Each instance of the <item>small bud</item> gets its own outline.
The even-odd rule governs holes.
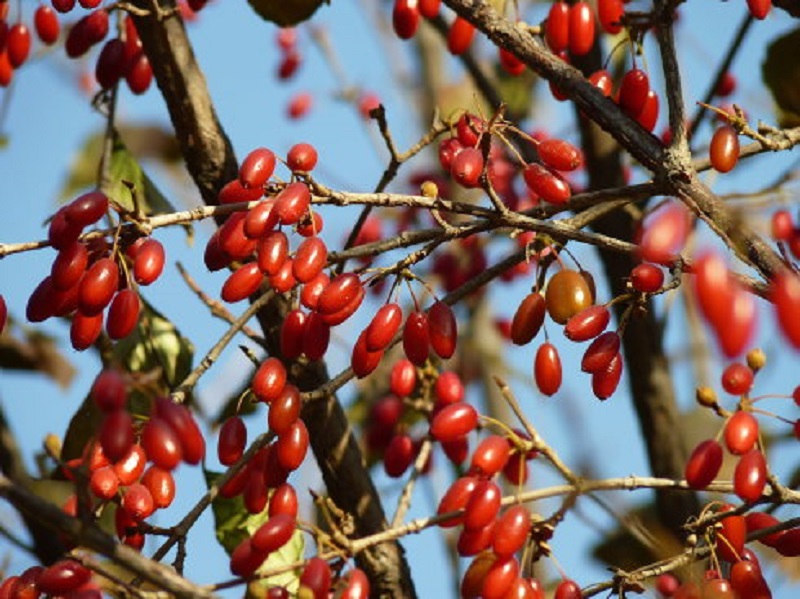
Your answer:
[[[420,189],[421,194],[425,197],[432,198],[438,197],[439,193],[438,186],[433,181],[427,180],[421,184]]]
[[[691,547],[693,547],[697,545],[698,539],[696,533],[692,533],[687,536],[686,540],[686,544]]]
[[[766,354],[760,348],[756,348],[749,351],[746,356],[746,360],[748,365],[753,372],[757,372],[765,366],[766,362]]]
[[[716,393],[712,388],[704,386],[696,388],[696,400],[699,405],[710,408],[716,408],[718,404]]]

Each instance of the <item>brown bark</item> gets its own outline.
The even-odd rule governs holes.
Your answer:
[[[173,12],[161,16],[154,14],[136,17],[135,21],[145,50],[153,67],[154,75],[166,103],[190,174],[196,183],[206,204],[216,204],[218,191],[224,184],[237,176],[237,162],[230,143],[216,115],[203,74],[196,62],[182,22]],[[352,515],[357,537],[384,531],[387,525],[379,495],[374,486],[343,408],[334,395],[304,405],[302,416],[310,434],[311,445],[331,498],[343,510]],[[415,597],[414,588],[402,549],[395,540],[364,550],[356,559],[371,581],[373,596]],[[279,355],[278,331],[288,308],[287,302],[277,296],[258,316],[267,338],[271,355]],[[293,377],[303,391],[315,389],[328,381],[328,373],[323,363],[313,363],[306,367],[295,364],[292,369]],[[160,3],[162,11],[174,10],[174,2],[167,0]],[[152,3],[141,0],[136,4],[144,9],[149,9]]]

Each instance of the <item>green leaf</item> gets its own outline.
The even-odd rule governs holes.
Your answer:
[[[143,307],[138,326],[132,334],[117,343],[114,349],[115,358],[131,372],[146,372],[160,368],[164,386],[171,390],[177,387],[191,371],[194,353],[194,347],[190,340],[183,336],[174,324],[142,298]]]
[[[762,66],[762,76],[765,83],[771,92],[778,108],[778,122],[781,127],[792,127],[800,125],[800,27],[791,32],[773,41],[768,47],[765,61]]]
[[[130,212],[138,205],[145,215],[162,214],[175,212],[175,207],[161,192],[152,180],[142,169],[137,159],[116,131],[110,160],[108,183],[101,188],[117,205]],[[62,189],[61,196],[62,202],[71,199],[81,191],[95,186],[103,149],[104,135],[99,133],[88,137],[73,163],[66,183]],[[161,160],[166,164],[171,163],[173,153],[168,140],[153,127],[127,128],[127,134],[139,148],[141,155],[150,156]],[[154,140],[151,148],[144,147],[143,138],[149,137]],[[187,223],[184,228],[191,239],[193,228]]]
[[[309,19],[323,2],[323,0],[247,0],[256,13],[266,20],[274,23],[281,27],[285,27],[292,26]],[[324,1],[329,4],[329,0]]]

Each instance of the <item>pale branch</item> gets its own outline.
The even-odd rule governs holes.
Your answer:
[[[269,303],[275,294],[271,289],[262,293],[234,322],[209,351],[195,368],[180,384],[171,394],[172,400],[179,404],[183,402],[202,376],[216,361],[230,342],[242,328],[258,311]]]
[[[724,77],[728,73],[736,55],[743,45],[743,41],[754,21],[754,19],[748,9],[725,55],[725,57],[718,67],[715,75],[711,80],[711,82],[692,120],[687,134],[690,141],[697,131],[707,113],[706,105],[710,103],[716,95],[716,91],[719,87]]]
[[[402,523],[411,504],[411,500],[414,488],[419,477],[423,472],[431,456],[432,448],[432,443],[430,438],[425,438],[420,447],[417,455],[410,475],[400,495],[395,513],[391,522],[392,527],[398,526]]]
[[[67,514],[57,506],[52,504],[5,477],[0,474],[0,495],[15,507],[20,513],[28,515],[55,531],[65,535],[77,543],[110,559],[145,580],[171,593],[176,597],[189,598],[210,598],[215,596],[210,592],[192,583],[176,573],[170,568],[142,555],[137,551],[120,543],[94,524],[87,524],[78,519]]]
[[[177,261],[176,266],[184,281],[200,300],[209,310],[212,315],[232,325],[236,322],[237,318],[226,308],[222,302],[211,297],[204,291],[181,263]],[[242,326],[241,330],[246,336],[254,342],[262,346],[265,344],[264,339],[248,326]]]
[[[494,381],[500,391],[502,396],[509,405],[529,436],[533,448],[544,456],[561,474],[568,482],[576,486],[579,486],[579,477],[575,475],[572,471],[561,459],[555,450],[550,447],[543,439],[524,413],[510,388],[506,382],[495,375]]]
[[[655,0],[655,9],[657,16],[656,31],[660,49],[661,61],[665,82],[665,92],[667,96],[669,123],[671,138],[665,159],[669,161],[673,160],[672,154],[677,154],[676,164],[684,164],[691,160],[687,138],[686,112],[683,99],[682,82],[675,44],[673,26],[675,15],[668,1],[664,0]]]
[[[447,125],[439,120],[437,115],[434,119],[434,122],[426,133],[416,143],[403,153],[398,153],[391,135],[383,104],[376,109],[371,114],[378,124],[380,133],[390,154],[390,160],[374,190],[377,193],[383,192],[389,184],[396,176],[401,165],[408,160],[416,155],[433,142],[436,138],[447,130]],[[346,241],[343,250],[349,250],[355,242],[374,206],[367,205],[361,211]],[[345,263],[343,262],[337,267],[337,272],[342,272]]]

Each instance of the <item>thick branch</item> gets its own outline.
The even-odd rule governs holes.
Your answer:
[[[52,530],[66,534],[80,544],[108,558],[149,582],[179,597],[194,598],[214,597],[214,595],[181,577],[170,568],[145,557],[138,552],[120,543],[93,524],[84,525],[79,519],[70,516],[57,507],[0,475],[0,494],[21,513],[35,519]]]
[[[203,76],[196,62],[182,22],[176,14],[174,0],[161,0],[162,8],[172,12],[164,18],[152,12],[134,19],[146,52],[153,66],[155,76],[169,110],[188,168],[207,204],[216,204],[219,189],[228,181],[236,177],[237,165],[230,143],[216,116]],[[340,508],[353,515],[358,536],[377,533],[387,526],[379,496],[364,464],[359,448],[341,404],[332,394],[324,401],[309,403],[301,414],[309,430],[313,450],[331,496]],[[372,548],[360,556],[359,563],[372,582],[373,596],[411,597],[415,596],[407,564],[398,543],[390,542]],[[257,314],[272,354],[280,356],[277,332],[289,308],[288,302],[277,296]],[[316,389],[329,379],[323,363],[314,363],[306,367],[295,365],[292,371],[294,379],[302,389]],[[147,9],[158,3],[138,0],[136,5]]]

